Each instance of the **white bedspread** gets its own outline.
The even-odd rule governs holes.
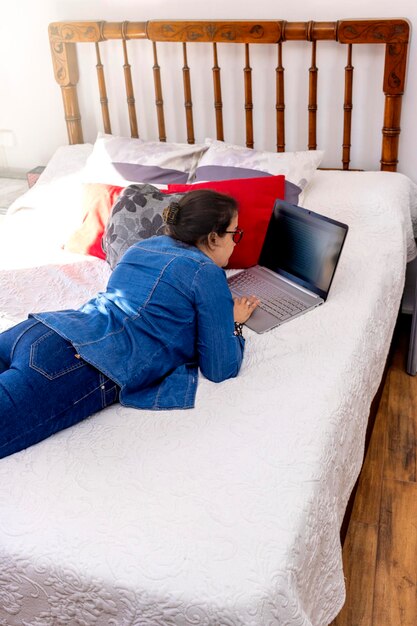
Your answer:
[[[303,205],[348,223],[351,227],[327,303],[307,314],[262,336],[246,330],[246,357],[239,377],[219,384],[200,379],[195,410],[146,413],[116,405],[32,448],[0,461],[0,626],[106,625],[174,626],[326,626],[339,611],[345,598],[339,532],[348,497],[361,467],[367,413],[381,377],[402,294],[407,245],[410,259],[414,252],[410,215],[417,203],[416,188],[405,176],[385,173],[317,172],[305,195]],[[4,328],[33,311],[77,306],[105,285],[110,270],[98,259],[65,255],[52,249],[36,249],[36,219],[31,221],[32,252],[29,259],[9,250],[3,263],[18,269],[0,271],[0,322]],[[8,242],[16,223],[25,224],[18,209],[8,220]]]

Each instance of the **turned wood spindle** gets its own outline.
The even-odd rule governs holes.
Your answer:
[[[253,148],[254,144],[253,135],[253,111],[252,88],[252,69],[250,66],[249,44],[245,43],[245,56],[244,79],[245,107],[246,140],[246,146],[249,148]]]
[[[101,59],[99,47],[99,43],[95,41],[96,57],[97,62],[96,66],[101,106],[103,123],[105,133],[111,134],[111,126],[109,112],[107,92],[105,79],[104,72],[104,68]]]
[[[317,106],[317,77],[318,69],[316,63],[316,43],[315,39],[312,43],[312,53],[311,66],[309,69],[309,93],[308,116],[308,150],[314,150],[317,148],[316,122]]]
[[[131,67],[129,63],[127,49],[126,38],[124,35],[122,41],[123,49],[124,63],[123,67],[125,80],[126,93],[126,97],[128,108],[129,120],[131,132],[131,137],[139,138],[135,105],[135,101],[131,71]]]
[[[352,116],[353,100],[352,96],[353,90],[353,74],[354,68],[352,64],[352,44],[348,44],[347,64],[345,68],[345,84],[344,109],[343,141],[342,152],[342,161],[344,170],[348,170],[350,162],[351,134],[351,126]]]
[[[193,119],[192,100],[191,93],[190,70],[187,59],[187,51],[186,44],[184,41],[182,45],[183,49],[183,62],[184,64],[182,69],[183,73],[184,99],[185,114],[186,118],[187,140],[189,144],[195,144],[194,127]]]
[[[215,42],[213,44],[213,66],[212,70],[213,76],[214,100],[214,104],[216,125],[216,135],[217,139],[222,141],[224,140],[222,106],[221,83],[220,68],[218,64],[217,46]]]
[[[153,51],[154,61],[153,70],[155,93],[155,100],[157,116],[159,137],[159,141],[166,141],[165,123],[164,114],[164,106],[162,92],[162,88],[160,67],[158,63],[157,50],[156,44],[157,43],[153,42]]]
[[[282,59],[282,42],[278,42],[278,64],[276,68],[276,117],[277,139],[277,152],[285,152],[285,109],[284,86],[284,69]]]

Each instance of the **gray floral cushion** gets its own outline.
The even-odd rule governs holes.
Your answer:
[[[102,246],[106,255],[106,259],[112,270],[126,250],[133,244],[146,239],[154,235],[160,235],[164,233],[164,223],[162,217],[163,210],[171,201],[180,199],[185,193],[164,193],[152,185],[148,184],[135,184],[127,187],[118,198],[112,209],[105,231],[102,242]]]

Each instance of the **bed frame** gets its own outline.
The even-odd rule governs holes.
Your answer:
[[[138,137],[139,132],[131,67],[129,62],[127,41],[140,39],[152,41],[155,102],[160,142],[166,140],[164,105],[161,71],[158,61],[158,42],[168,42],[182,46],[183,60],[182,74],[186,139],[190,144],[195,142],[192,92],[187,53],[190,44],[211,43],[213,59],[212,76],[216,133],[217,139],[224,140],[223,103],[218,49],[217,43],[243,45],[245,65],[243,69],[246,146],[252,148],[254,143],[251,53],[251,46],[263,44],[275,45],[277,58],[274,80],[276,84],[276,148],[278,152],[285,151],[285,114],[283,44],[289,41],[301,40],[311,42],[311,64],[309,68],[308,123],[308,149],[317,149],[317,50],[320,42],[333,41],[346,46],[345,82],[343,112],[342,169],[350,170],[351,152],[351,133],[353,98],[353,46],[359,44],[385,45],[385,59],[383,77],[383,91],[385,95],[380,170],[397,171],[402,96],[404,92],[410,24],[405,19],[366,19],[362,20],[342,20],[334,22],[238,21],[177,21],[171,20],[139,22],[58,22],[50,24],[49,31],[55,77],[61,88],[68,134],[70,144],[83,143],[83,132],[77,92],[79,76],[76,45],[82,43],[94,43],[96,54],[96,66],[104,132],[112,133],[104,67],[101,60],[100,45],[108,40],[120,40],[123,48],[125,89],[131,136]]]
[[[362,20],[342,20],[334,22],[238,21],[176,21],[172,20],[139,22],[58,22],[50,24],[49,33],[55,77],[61,87],[69,144],[84,143],[83,131],[77,92],[79,77],[77,57],[77,44],[88,43],[95,45],[97,79],[104,132],[111,133],[112,129],[104,68],[101,57],[100,47],[105,41],[120,40],[124,62],[123,67],[128,117],[132,137],[139,137],[139,128],[131,66],[128,54],[128,40],[148,40],[152,42],[155,103],[159,140],[166,141],[166,136],[162,74],[158,59],[158,42],[169,42],[182,48],[183,66],[181,70],[183,87],[186,142],[195,143],[194,122],[194,105],[191,89],[191,70],[188,64],[188,46],[203,43],[212,45],[212,63],[213,109],[217,139],[224,140],[222,77],[217,44],[236,44],[243,48],[243,74],[246,147],[254,148],[254,112],[252,89],[251,51],[255,45],[267,44],[276,48],[275,83],[276,151],[285,152],[285,100],[284,93],[285,71],[283,64],[285,43],[291,41],[308,41],[311,46],[311,64],[308,71],[308,149],[317,149],[318,70],[317,51],[320,42],[333,41],[346,46],[346,65],[344,69],[343,133],[341,149],[342,167],[337,169],[350,170],[353,97],[353,47],[359,44],[385,45],[385,57],[382,85],[385,100],[382,127],[380,170],[397,171],[402,96],[404,92],[410,24],[404,19],[367,19]],[[385,375],[372,405],[368,424],[366,449],[370,438],[384,382]],[[356,484],[349,502],[341,531],[342,542],[345,537],[356,490]],[[207,101],[200,104],[207,108]]]

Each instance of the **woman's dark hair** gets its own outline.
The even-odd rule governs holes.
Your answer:
[[[230,196],[207,189],[198,189],[187,193],[176,202],[171,202],[164,212],[164,219],[166,223],[166,233],[176,239],[188,244],[207,243],[208,235],[213,232],[223,236],[238,209],[237,201]]]

